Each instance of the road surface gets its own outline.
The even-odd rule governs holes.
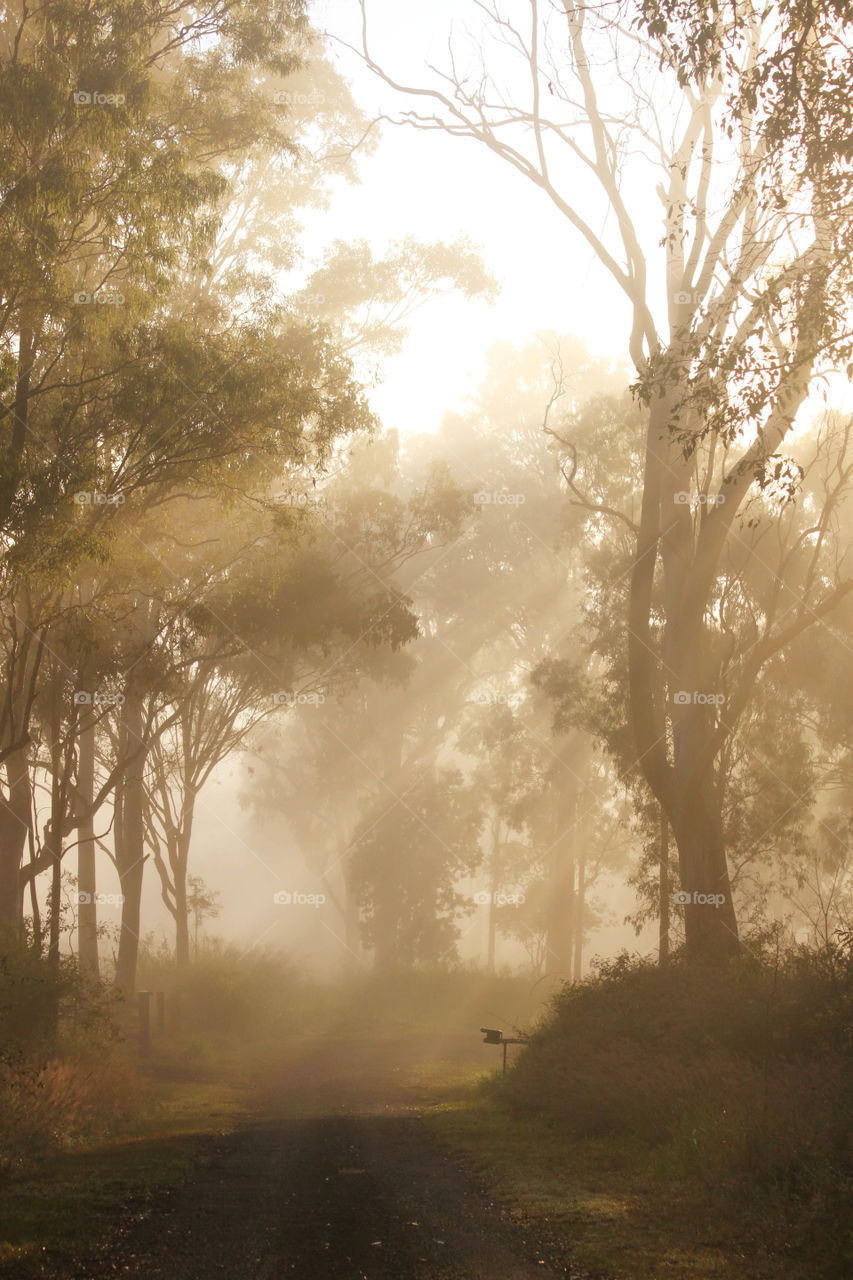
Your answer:
[[[571,1274],[557,1254],[492,1200],[460,1162],[431,1138],[405,1080],[424,1044],[374,1044],[320,1045],[267,1082],[256,1116],[235,1132],[210,1141],[189,1182],[158,1199],[147,1216],[126,1231],[98,1276],[120,1276],[142,1280],[383,1280],[523,1280]],[[470,1046],[450,1041],[429,1045],[430,1058],[471,1056]]]

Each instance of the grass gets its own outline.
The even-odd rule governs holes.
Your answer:
[[[663,971],[628,955],[602,966],[588,980],[560,991],[505,1080],[451,1094],[425,1117],[436,1134],[463,1154],[509,1209],[565,1243],[573,1267],[613,1280],[846,1280],[853,1275],[853,1093],[853,939],[844,938],[815,952],[801,948],[742,958],[722,971],[691,968],[679,962]]]
[[[146,1111],[114,1139],[100,1146],[56,1154],[24,1173],[5,1177],[0,1198],[0,1276],[16,1280],[35,1280],[42,1276],[70,1275],[81,1261],[105,1253],[121,1228],[167,1188],[179,1185],[199,1158],[203,1139],[232,1130],[241,1112],[239,1096],[233,1086],[203,1082],[166,1083],[155,1079],[146,1083]]]
[[[485,1063],[465,1048],[481,1021],[509,1029],[535,1023],[539,993],[523,981],[466,974],[369,977],[341,989],[310,984],[285,991],[277,1018],[267,1017],[268,972],[261,965],[259,993],[230,987],[211,965],[201,976],[215,991],[207,1004],[198,992],[182,1037],[156,1046],[144,1072],[144,1106],[101,1143],[85,1132],[26,1171],[6,1174],[0,1183],[0,1280],[25,1280],[81,1274],[80,1261],[108,1256],[119,1234],[166,1188],[180,1184],[204,1156],[208,1139],[231,1129],[247,1114],[272,1118],[292,1105],[279,1084],[302,1059],[312,1072],[303,1105],[327,1106],[324,1090],[344,1063],[358,1103],[360,1071],[374,1076],[375,1103],[419,1113],[431,1132],[465,1159],[482,1183],[579,1277],[630,1280],[847,1280],[853,1248],[850,1209],[850,1011],[853,1006],[853,956],[797,957],[777,972],[737,973],[704,989],[692,975],[622,963],[557,997],[504,1082],[498,1052]],[[230,1004],[234,1025],[222,1016],[223,1001]],[[256,1002],[265,1016],[251,1019]]]
[[[447,1036],[474,1036],[482,1018],[498,1018],[507,1028],[532,1016],[543,994],[526,979],[507,974],[490,976],[465,971],[358,976],[345,985],[304,980],[279,954],[256,952],[244,963],[232,947],[207,948],[188,972],[178,975],[170,958],[143,952],[140,986],[166,992],[169,1036],[155,1037],[150,1058],[139,1068],[133,1043],[114,1046],[108,1032],[111,1018],[132,1025],[133,1019],[110,1003],[107,988],[88,993],[93,1008],[104,1006],[96,1027],[59,1043],[45,1073],[38,1054],[32,1054],[34,1076],[0,1078],[0,1280],[36,1280],[82,1274],[107,1264],[119,1238],[167,1189],[180,1185],[206,1156],[210,1140],[250,1116],[276,1118],[283,1103],[276,1093],[283,1068],[334,1046],[342,1063],[352,1056],[352,1072],[377,1070],[389,1098],[416,1110],[462,1094],[478,1064],[444,1060]],[[26,1013],[26,1002],[12,997],[5,1004]]]
[[[426,1123],[438,1139],[462,1154],[481,1179],[513,1213],[562,1245],[576,1272],[612,1280],[776,1280],[814,1280],[806,1259],[800,1267],[791,1258],[765,1256],[761,1241],[750,1237],[745,1223],[727,1217],[708,1197],[700,1198],[679,1179],[667,1177],[655,1164],[652,1149],[637,1139],[606,1137],[567,1138],[561,1135],[551,1120],[535,1116],[518,1117],[503,1106],[499,1096],[472,1083],[423,1115]]]

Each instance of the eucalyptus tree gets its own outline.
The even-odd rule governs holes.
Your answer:
[[[846,7],[740,3],[684,5],[666,0],[590,5],[568,0],[472,0],[468,44],[452,44],[448,61],[417,83],[394,72],[386,55],[376,54],[368,0],[359,0],[363,24],[359,54],[377,76],[412,102],[397,118],[405,125],[474,141],[535,187],[565,219],[572,246],[584,244],[626,298],[626,349],[636,370],[635,391],[644,408],[642,501],[635,522],[626,643],[634,756],[670,824],[677,846],[690,957],[719,963],[739,949],[718,783],[724,752],[765,664],[805,630],[826,618],[853,586],[850,576],[797,572],[792,562],[778,583],[777,601],[731,666],[728,692],[720,686],[718,600],[725,559],[746,548],[747,507],[765,491],[792,492],[798,476],[788,456],[795,423],[817,376],[850,365],[851,237],[853,230],[850,153],[851,17]]]
[[[249,392],[258,333],[208,324],[179,329],[161,314],[173,271],[204,254],[215,233],[218,206],[228,186],[220,164],[263,135],[270,146],[289,147],[287,118],[261,86],[261,78],[291,74],[306,46],[307,29],[300,5],[214,4],[203,11],[179,12],[169,5],[47,3],[37,10],[6,4],[0,20],[2,199],[0,206],[0,327],[2,404],[0,408],[3,684],[0,715],[0,760],[5,762],[9,799],[4,798],[0,919],[15,922],[20,859],[29,821],[27,801],[31,721],[52,628],[72,607],[74,567],[108,553],[112,515],[130,491],[162,481],[167,470],[175,483],[245,448],[245,403],[234,391]],[[289,344],[294,369],[306,358],[304,339]],[[207,404],[193,388],[217,385],[229,403],[210,395]],[[247,381],[233,374],[234,361],[243,362]],[[273,365],[282,372],[280,344]],[[269,388],[270,366],[260,380]],[[230,389],[220,383],[231,370]]]
[[[581,565],[573,559],[560,472],[550,443],[541,431],[542,405],[552,386],[551,367],[561,348],[564,371],[580,403],[588,393],[617,385],[613,373],[592,361],[581,346],[546,335],[519,351],[502,343],[492,353],[484,388],[464,413],[450,414],[435,435],[407,440],[397,459],[391,439],[381,440],[353,457],[357,475],[368,465],[377,479],[353,493],[352,511],[364,510],[365,549],[384,536],[383,510],[392,510],[409,487],[427,484],[438,463],[452,482],[453,535],[428,544],[400,568],[398,579],[419,619],[419,634],[384,682],[366,682],[340,702],[313,709],[288,745],[287,733],[264,753],[266,765],[252,775],[258,807],[294,820],[298,841],[333,869],[349,948],[356,951],[352,901],[358,895],[363,918],[373,918],[369,897],[383,852],[392,863],[396,855],[390,832],[410,819],[407,796],[427,777],[436,784],[443,768],[458,768],[467,780],[484,764],[483,754],[470,750],[473,720],[525,702],[528,675],[565,632],[566,618],[580,608]],[[580,811],[599,806],[599,796],[551,740],[546,718],[519,713],[515,722],[519,773],[532,753],[546,761],[530,782],[531,791],[552,766],[567,791],[563,814],[540,848],[559,847],[568,858],[569,841],[560,841],[575,820],[571,800],[577,790],[584,794]],[[519,831],[508,831],[510,812],[498,782],[475,784],[487,826],[504,853]],[[552,910],[551,935],[574,928],[573,920],[559,920],[563,910],[576,913],[577,901],[564,895]],[[396,937],[389,918],[394,898],[385,896],[382,903],[383,937]],[[341,781],[332,797],[324,780],[331,769]],[[370,839],[369,875],[361,862],[361,844]],[[573,965],[573,944],[562,952],[567,970]],[[372,923],[366,927],[371,944],[380,941]],[[346,868],[359,876],[355,895]],[[403,869],[388,867],[390,876],[409,874]],[[370,837],[374,825],[389,838]],[[470,866],[482,856],[472,849]]]
[[[320,466],[338,437],[365,429],[372,423],[347,359],[313,320],[299,317],[268,289],[270,236],[256,242],[250,265],[245,244],[228,235],[238,223],[241,174],[262,154],[271,170],[292,176],[278,196],[293,221],[296,204],[312,199],[299,133],[319,134],[286,88],[315,46],[300,2],[285,4],[222,3],[180,15],[169,5],[44,5],[36,13],[13,5],[4,8],[0,83],[6,106],[0,144],[4,161],[0,285],[5,406],[0,412],[4,464],[0,511],[2,530],[3,689],[0,746],[7,777],[0,845],[0,919],[14,927],[20,920],[20,891],[42,868],[36,855],[22,881],[19,866],[31,823],[32,718],[43,674],[63,649],[68,615],[81,608],[109,628],[107,598],[123,613],[137,615],[152,571],[133,561],[136,587],[122,598],[106,568],[119,539],[154,542],[138,520],[140,510],[161,509],[181,491],[232,493],[258,484],[257,471]],[[94,814],[106,795],[92,783],[92,727],[64,704],[60,721],[72,776],[79,736],[81,774],[50,826],[52,842],[85,827],[80,849],[91,882]],[[139,631],[139,653],[129,660],[129,692],[118,716],[127,742],[106,773],[115,786],[124,758],[142,766],[140,657],[161,638],[160,624],[181,593],[156,586],[167,605]],[[326,68],[336,95],[320,132],[326,141],[356,146],[360,121],[343,87]],[[139,841],[138,771],[117,791],[117,836],[124,847],[125,816]],[[66,684],[84,662],[85,648],[64,657]],[[193,306],[181,288],[189,280],[206,282]],[[92,942],[94,907],[84,903],[84,935]],[[141,847],[123,859],[128,869],[141,866]],[[139,884],[125,898],[131,915]]]

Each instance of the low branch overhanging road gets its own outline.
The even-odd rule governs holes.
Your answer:
[[[212,1141],[189,1182],[157,1200],[146,1218],[131,1229],[100,1272],[86,1271],[86,1280],[118,1275],[146,1280],[280,1280],[287,1275],[310,1280],[516,1280],[570,1274],[550,1242],[541,1240],[494,1202],[456,1158],[432,1139],[402,1081],[411,1062],[412,1047],[363,1042],[326,1045],[290,1064],[264,1086],[265,1095],[254,1116],[235,1132]],[[461,1045],[450,1042],[439,1051],[458,1058]]]

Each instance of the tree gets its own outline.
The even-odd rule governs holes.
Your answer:
[[[803,10],[787,4],[685,6],[665,0],[617,8],[554,0],[480,4],[480,59],[456,55],[428,86],[401,83],[371,53],[365,0],[361,0],[363,35],[360,55],[387,86],[417,99],[401,122],[475,140],[535,185],[586,243],[625,295],[630,313],[629,354],[636,370],[635,391],[645,409],[642,504],[635,528],[626,635],[630,719],[636,759],[672,830],[678,850],[688,953],[694,960],[721,963],[739,947],[722,818],[719,773],[725,750],[766,663],[811,625],[827,616],[853,587],[853,578],[835,580],[818,570],[798,579],[786,565],[773,609],[761,620],[755,640],[732,656],[728,694],[720,686],[721,627],[717,603],[724,558],[743,545],[744,510],[756,494],[797,488],[785,449],[816,375],[849,361],[850,244],[853,221],[849,151],[850,18],[845,9]],[[636,191],[647,191],[646,210],[662,204],[665,231],[661,245],[649,244]],[[613,215],[603,233],[596,232],[602,200]]]
[[[393,806],[378,817],[370,813],[357,837],[351,872],[359,895],[365,944],[373,950],[377,967],[385,969],[416,964],[440,965],[456,958],[457,917],[471,906],[453,886],[461,874],[470,874],[480,860],[479,831],[482,820],[474,789],[466,784],[459,770],[447,769],[428,774],[407,791],[404,802]]]
[[[385,820],[422,778],[453,763],[476,788],[486,819],[492,893],[511,889],[499,865],[524,842],[531,847],[527,878],[536,858],[547,862],[552,885],[563,876],[567,890],[551,904],[549,941],[564,972],[571,974],[583,930],[575,925],[599,858],[591,853],[579,895],[568,894],[568,874],[578,884],[579,864],[569,856],[571,840],[561,841],[578,816],[594,826],[586,807],[599,808],[607,789],[587,786],[577,765],[592,750],[589,736],[567,746],[553,741],[547,716],[526,706],[529,672],[565,632],[565,617],[577,608],[581,587],[573,552],[577,521],[570,525],[552,446],[541,430],[541,404],[551,387],[551,363],[560,344],[552,334],[517,350],[504,343],[494,348],[482,391],[465,414],[448,415],[439,433],[407,441],[397,461],[390,439],[354,455],[359,472],[366,462],[396,497],[433,475],[438,465],[453,478],[450,508],[460,514],[459,489],[466,488],[477,518],[454,521],[452,536],[434,540],[402,566],[399,579],[420,619],[419,634],[403,657],[386,670],[384,682],[367,682],[340,700],[307,712],[292,737],[285,728],[275,742],[264,740],[264,767],[251,777],[258,810],[282,815],[313,863],[327,873],[331,897],[340,904],[346,947],[356,953],[351,886],[345,870],[357,860],[360,840],[372,820]],[[564,366],[580,402],[586,392],[614,387],[613,375],[593,362],[579,343],[562,343]],[[359,555],[390,540],[377,514],[395,508],[372,476],[351,506],[354,516],[369,501]],[[534,806],[536,790],[552,790],[549,829],[544,818],[533,842],[514,809],[520,791]],[[490,948],[497,954],[499,912],[491,909]],[[323,782],[330,773],[339,781],[332,794]],[[390,843],[382,847],[390,860],[397,855]],[[584,801],[575,812],[575,790]],[[342,537],[353,546],[352,528]]]
[[[0,136],[5,178],[0,220],[3,265],[0,276],[3,409],[0,415],[2,557],[0,561],[4,648],[0,750],[9,788],[0,835],[0,919],[16,929],[20,918],[20,863],[26,838],[32,717],[52,628],[69,610],[68,579],[76,567],[84,578],[111,551],[117,507],[143,491],[161,502],[170,485],[219,482],[248,452],[294,456],[294,424],[308,424],[318,449],[340,428],[366,425],[369,417],[326,337],[282,313],[235,321],[221,296],[191,318],[167,314],[175,273],[199,267],[215,240],[229,183],[223,169],[262,139],[267,149],[293,152],[287,112],[276,105],[266,81],[291,75],[306,47],[307,30],[300,5],[217,4],[176,26],[169,5],[47,5],[36,13],[13,6],[4,10],[0,87],[7,107]]]
[[[189,875],[189,892],[187,896],[187,908],[193,919],[193,952],[198,955],[198,938],[200,925],[206,919],[216,918],[220,914],[221,908],[220,895],[207,887],[201,877]]]

